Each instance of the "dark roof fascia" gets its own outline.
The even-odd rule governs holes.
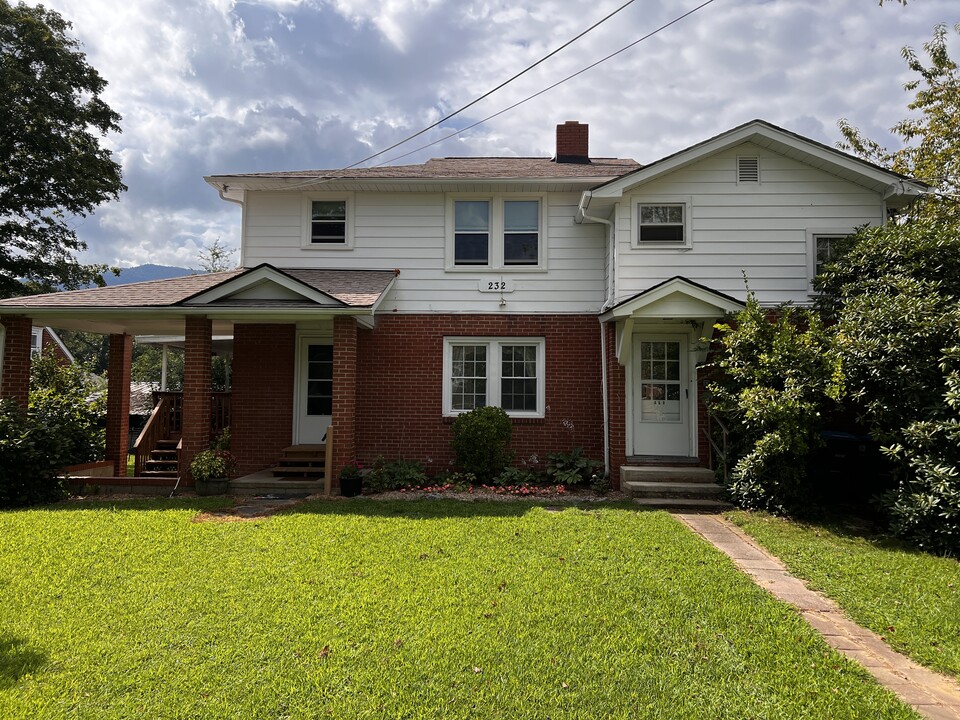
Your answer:
[[[731,135],[752,125],[759,125],[790,137],[803,143],[811,145],[862,165],[873,170],[888,174],[899,179],[927,187],[932,187],[927,183],[855,156],[838,149],[783,128],[761,119],[754,119],[658,159],[641,167],[595,186],[593,191],[628,178],[632,175],[652,169],[659,165],[664,164],[677,157],[690,152],[714,142],[726,136]]]
[[[680,275],[676,275],[631,296],[600,312],[599,315],[604,315],[613,311],[617,308],[629,303],[670,283],[676,281],[680,281],[701,290],[732,303],[745,307],[745,303],[738,299]]]
[[[300,286],[307,289],[312,293],[318,293],[344,308],[349,307],[367,307],[365,306],[351,306],[321,290],[312,286],[269,263],[262,263],[224,281],[192,295],[179,301],[173,306],[182,306],[188,304],[190,301],[219,288],[226,284],[240,280],[249,275],[262,269],[267,269],[276,273],[286,278]],[[228,307],[224,304],[219,307]]]

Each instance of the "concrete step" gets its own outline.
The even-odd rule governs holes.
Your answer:
[[[734,507],[732,504],[721,500],[702,498],[634,498],[633,502],[641,506],[659,509],[688,510],[709,510],[716,511],[730,509]]]
[[[322,478],[325,474],[323,466],[304,466],[282,465],[271,469],[272,474],[279,477],[284,476],[292,478],[301,477]]]
[[[716,478],[714,472],[706,468],[698,467],[675,467],[659,466],[621,466],[621,480],[627,482],[695,483],[695,484],[714,483]]]
[[[305,492],[311,494],[324,492],[324,481],[304,478],[280,478],[269,475],[267,470],[253,475],[231,480],[230,487],[231,494],[240,495],[251,495],[298,496],[302,496]]]
[[[714,483],[678,482],[674,483],[659,481],[621,481],[621,488],[624,493],[633,498],[680,498],[717,499],[723,496],[724,488]]]

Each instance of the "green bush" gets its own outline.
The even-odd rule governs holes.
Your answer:
[[[737,314],[734,323],[718,324],[720,350],[716,365],[721,371],[708,386],[708,404],[730,430],[727,462],[730,469],[729,495],[741,507],[764,509],[775,512],[796,512],[810,509],[811,500],[806,471],[808,455],[820,442],[823,414],[834,406],[843,388],[838,363],[820,319],[816,313],[787,306],[777,309],[771,318],[750,293],[746,308]]]
[[[237,468],[236,458],[228,450],[218,449],[207,449],[196,454],[190,464],[190,471],[195,483],[202,483],[220,479],[229,479],[235,475]]]
[[[388,462],[382,457],[378,457],[374,463],[373,469],[364,479],[364,486],[372,492],[384,492],[414,486],[421,486],[426,482],[427,478],[423,465],[419,462],[400,459]]]
[[[553,482],[564,485],[573,485],[584,484],[592,482],[594,474],[603,464],[584,455],[581,447],[577,447],[568,453],[562,452],[550,453],[547,457],[547,474]]]
[[[102,387],[82,364],[63,363],[54,353],[43,353],[32,360],[31,367],[29,413],[31,417],[55,431],[59,440],[61,467],[77,464],[102,460],[105,452],[105,435],[104,430],[106,398]]]
[[[514,467],[510,466],[503,469],[501,473],[493,478],[493,484],[499,486],[516,486],[536,484],[540,479],[537,474],[527,469]]]
[[[498,407],[484,406],[459,415],[454,422],[452,430],[453,436],[452,443],[456,464],[465,472],[474,474],[481,483],[492,482],[512,460],[513,454],[509,448],[512,437],[512,423],[505,411]]]
[[[24,414],[17,404],[11,400],[1,400],[0,405],[0,508],[16,507],[60,500],[67,495],[66,481],[57,475],[62,466],[61,443],[57,430],[48,426],[42,421]]]

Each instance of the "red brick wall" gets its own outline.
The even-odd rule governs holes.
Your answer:
[[[115,473],[122,478],[126,473],[129,444],[129,423],[131,367],[133,337],[127,334],[110,334],[109,339],[107,406],[106,429],[106,460],[114,463]]]
[[[26,410],[29,399],[30,349],[32,327],[32,320],[27,317],[6,315],[0,317],[0,322],[4,327],[5,332],[3,345],[2,374],[0,378],[0,398],[11,398]]]
[[[208,318],[187,315],[185,319],[185,343],[182,418],[182,435],[181,474],[185,481],[191,482],[192,478],[189,471],[189,464],[196,453],[207,448],[210,440],[212,324]]]
[[[276,465],[282,449],[292,445],[296,354],[296,327],[291,324],[236,324],[234,328],[234,341],[232,387],[232,414],[231,421],[232,451],[238,458],[240,475],[247,474]]]
[[[625,393],[625,368],[619,364],[616,355],[616,326],[613,322],[604,324],[607,371],[608,403],[610,444],[610,478],[613,488],[620,489],[620,469],[626,462],[625,437],[626,426]]]
[[[332,421],[333,457],[332,465],[333,485],[339,487],[338,476],[341,468],[356,461],[357,435],[357,360],[358,332],[356,321],[351,317],[335,317],[334,324],[333,414]]]
[[[443,340],[445,336],[508,337],[545,337],[546,370],[546,418],[513,420],[513,446],[518,464],[536,454],[543,468],[548,453],[581,446],[590,457],[603,460],[603,426],[600,348],[600,325],[594,315],[500,316],[488,315],[403,315],[378,318],[376,329],[358,331],[358,365],[356,435],[358,460],[366,464],[381,455],[388,459],[402,458],[424,462],[433,473],[447,468],[452,456],[450,445],[452,419],[442,417]]]

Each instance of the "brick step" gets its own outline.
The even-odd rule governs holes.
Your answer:
[[[649,482],[709,484],[714,483],[716,478],[714,472],[706,468],[696,467],[647,466],[622,466],[621,471],[621,480],[628,482]]]
[[[714,483],[678,482],[674,483],[659,481],[648,482],[644,481],[627,481],[621,483],[621,488],[624,493],[634,498],[664,498],[719,499],[724,495],[724,488]]]

